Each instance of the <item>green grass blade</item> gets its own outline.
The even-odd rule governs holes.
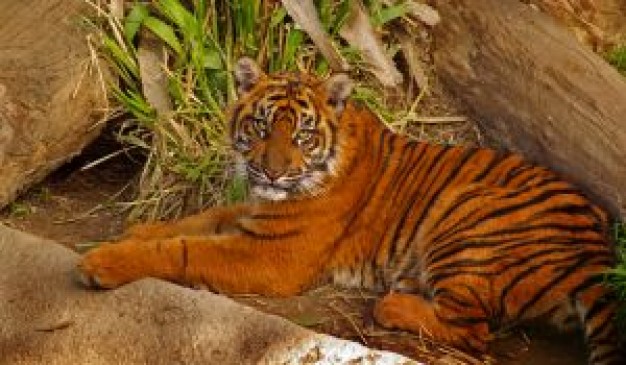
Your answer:
[[[103,36],[102,41],[103,45],[105,49],[113,60],[117,63],[123,66],[123,68],[129,72],[134,78],[139,78],[139,70],[138,65],[131,55],[125,52],[113,38],[107,36]]]
[[[269,27],[271,28],[275,28],[279,25],[283,23],[287,14],[286,9],[281,7],[281,8],[276,9],[273,13],[270,19]]]
[[[144,19],[144,25],[162,40],[170,46],[179,56],[184,56],[183,48],[172,27],[155,17],[150,16]]]
[[[295,68],[296,53],[297,53],[304,40],[304,33],[297,29],[291,29],[288,31],[285,47],[283,61],[283,69],[287,70],[291,70]]]
[[[158,9],[181,30],[185,37],[195,34],[198,29],[195,18],[192,13],[187,10],[178,0],[159,0],[157,4]]]
[[[317,0],[315,3],[318,10],[319,19],[325,30],[328,32],[331,30],[331,26],[333,21],[333,5],[331,0]]]
[[[145,18],[149,16],[149,12],[147,7],[144,4],[138,3],[133,6],[131,10],[124,20],[123,30],[126,41],[131,45],[135,37],[139,30],[141,25]]]
[[[235,175],[231,180],[226,189],[227,204],[232,204],[244,201],[247,195],[247,191],[248,189],[247,185],[247,181],[243,176]]]
[[[351,0],[343,0],[338,4],[336,12],[334,18],[333,22],[330,27],[330,31],[329,32],[332,37],[337,37],[342,27],[347,20],[350,14],[350,10]]]
[[[375,18],[375,25],[382,26],[395,19],[405,16],[409,10],[408,6],[404,3],[399,3],[401,4],[392,5],[381,9],[377,14]]]

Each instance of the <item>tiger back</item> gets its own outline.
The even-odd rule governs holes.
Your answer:
[[[617,304],[613,293],[602,284],[602,275],[615,264],[615,255],[607,233],[607,215],[572,185],[545,168],[529,164],[518,155],[481,148],[443,146],[409,140],[388,130],[372,112],[349,101],[351,82],[345,75],[335,75],[324,81],[305,74],[290,73],[266,75],[248,58],[239,61],[235,71],[241,98],[231,109],[231,138],[254,194],[265,201],[211,209],[179,221],[154,223],[131,228],[123,240],[91,250],[78,265],[87,285],[111,288],[149,275],[191,286],[201,286],[222,293],[251,293],[286,296],[297,294],[323,282],[372,289],[384,294],[374,308],[374,317],[383,326],[427,334],[437,340],[468,350],[486,352],[490,332],[495,328],[542,317],[563,328],[578,323],[583,329],[589,348],[590,364],[622,364],[613,318]]]

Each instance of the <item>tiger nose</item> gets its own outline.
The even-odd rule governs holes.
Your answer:
[[[275,170],[270,168],[267,168],[267,167],[263,169],[263,171],[266,177],[272,182],[276,181],[279,178],[284,175],[284,171]]]

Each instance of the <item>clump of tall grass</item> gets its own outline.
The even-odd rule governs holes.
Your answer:
[[[145,151],[146,163],[140,177],[136,201],[132,205],[130,219],[159,219],[177,216],[209,205],[241,200],[245,195],[245,182],[234,173],[231,153],[227,133],[227,114],[224,109],[236,99],[232,66],[240,56],[254,57],[268,72],[299,69],[322,75],[329,73],[329,65],[317,51],[307,36],[290,18],[280,3],[275,1],[181,0],[156,0],[148,2],[137,2],[124,8],[121,16],[95,0],[87,0],[97,11],[98,17],[92,22],[98,29],[98,48],[119,81],[110,84],[111,94],[132,117],[120,128],[119,138],[128,145]],[[338,33],[347,18],[350,0],[317,0],[315,4],[326,32],[339,45],[340,51],[353,67],[354,75],[361,74],[363,63],[358,53],[338,40]],[[366,103],[385,119],[393,119],[395,115],[382,100],[380,93],[370,86],[359,85],[354,97]],[[372,11],[372,21],[380,26],[402,15],[404,10],[401,6],[383,7],[380,1],[373,0],[366,3]],[[142,68],[142,52],[147,48],[161,60],[156,76]],[[158,78],[160,72],[165,81],[163,85],[167,95],[159,104],[150,99],[152,78]]]

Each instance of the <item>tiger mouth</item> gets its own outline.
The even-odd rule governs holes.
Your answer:
[[[267,200],[276,201],[286,200],[290,194],[290,190],[286,188],[278,186],[274,184],[254,184],[252,187],[252,191],[253,195]]]

